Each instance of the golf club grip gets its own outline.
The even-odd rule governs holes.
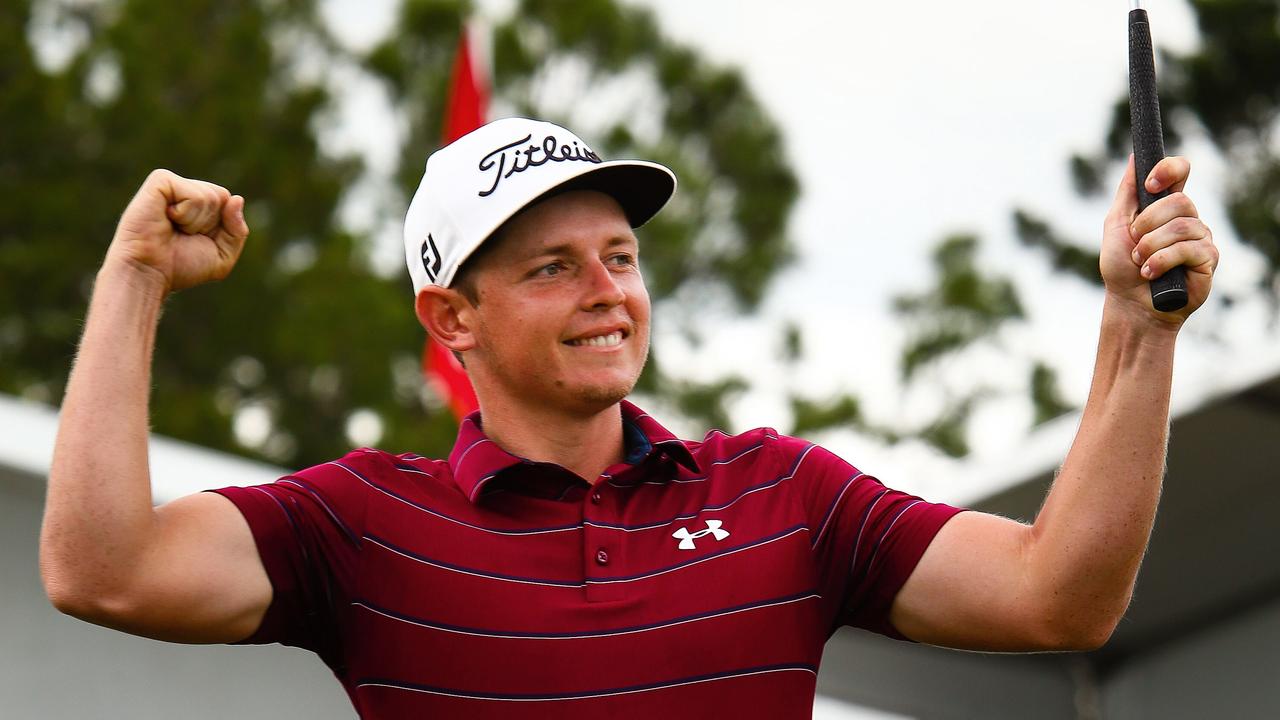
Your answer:
[[[1164,156],[1163,132],[1155,76],[1153,51],[1147,12],[1141,8],[1129,11],[1129,75],[1131,128],[1135,159],[1139,212],[1143,211],[1153,202],[1167,195],[1167,190],[1153,195],[1145,190],[1145,181],[1152,169]],[[1172,312],[1184,307],[1188,302],[1185,268],[1180,264],[1149,283],[1153,305],[1157,311]]]

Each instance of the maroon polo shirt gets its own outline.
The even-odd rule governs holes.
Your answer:
[[[900,638],[887,619],[890,604],[935,534],[959,510],[893,491],[819,446],[763,428],[733,436],[713,430],[700,442],[679,440],[635,406],[622,403],[626,461],[607,469],[594,486],[555,464],[528,461],[507,453],[483,434],[478,413],[465,420],[448,461],[362,449],[263,486],[219,489],[244,513],[274,588],[273,601],[251,643],[278,642],[314,650],[331,667],[363,718],[571,718],[634,717],[810,718],[823,643],[841,625],[850,624]]]

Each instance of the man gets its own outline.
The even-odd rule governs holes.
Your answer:
[[[1034,525],[933,504],[893,491],[821,448],[764,428],[733,437],[713,430],[700,442],[680,441],[626,399],[647,356],[650,309],[639,260],[644,248],[632,231],[665,205],[676,183],[669,169],[638,161],[603,162],[582,140],[556,125],[512,117],[486,125],[432,156],[408,214],[404,236],[417,316],[432,337],[462,357],[480,402],[445,461],[364,449],[265,486],[196,494],[152,509],[146,457],[149,356],[164,295],[227,275],[248,235],[241,198],[213,185],[154,171],[126,210],[102,267],[62,413],[42,537],[41,566],[47,591],[57,608],[84,619],[144,636],[184,642],[282,642],[312,649],[332,668],[363,717],[652,717],[681,713],[763,718],[808,717],[823,643],[841,623],[897,637],[959,648],[1014,651],[1096,648],[1106,641],[1125,610],[1153,520],[1161,483],[1174,341],[1184,320],[1205,301],[1219,254],[1182,188],[1190,171],[1185,159],[1166,158],[1145,181],[1150,191],[1174,191],[1138,216],[1132,161],[1104,224],[1100,267],[1107,286],[1094,380],[1076,440]],[[1190,304],[1176,314],[1153,311],[1146,282],[1179,264],[1187,268]]]

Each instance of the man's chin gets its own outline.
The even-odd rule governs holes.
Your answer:
[[[573,395],[582,408],[588,412],[600,412],[618,403],[629,395],[634,386],[635,381],[625,383],[590,385],[580,388]]]
[[[638,371],[633,368],[631,372],[621,371],[621,368],[614,368],[609,373],[593,373],[589,376],[578,378],[583,381],[573,390],[572,395],[581,410],[587,413],[600,412],[616,404],[627,397],[631,393],[639,379],[640,372],[643,368],[643,363]]]

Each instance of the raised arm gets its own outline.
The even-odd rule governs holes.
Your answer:
[[[183,642],[224,642],[242,639],[255,631],[273,595],[246,522],[229,500],[213,494],[190,495],[159,508],[152,507],[147,449],[151,357],[162,303],[169,292],[225,277],[237,259],[249,230],[242,215],[244,199],[214,185],[159,170],[152,172],[125,210],[97,278],[78,354],[63,403],[48,486],[40,549],[40,566],[46,592],[57,609],[88,621],[145,636]]]
[[[1033,526],[979,513],[961,513],[940,531],[895,600],[891,620],[904,635],[923,642],[976,650],[1093,649],[1106,642],[1126,610],[1154,520],[1163,477],[1174,344],[1183,321],[1206,300],[1219,256],[1209,231],[1182,190],[1190,165],[1182,158],[1166,158],[1152,170],[1146,189],[1173,191],[1138,215],[1133,164],[1131,160],[1104,225],[1101,268],[1106,288],[1098,350],[1091,388],[1077,436]],[[1146,281],[1178,265],[1186,266],[1189,304],[1175,314],[1154,311]]]

